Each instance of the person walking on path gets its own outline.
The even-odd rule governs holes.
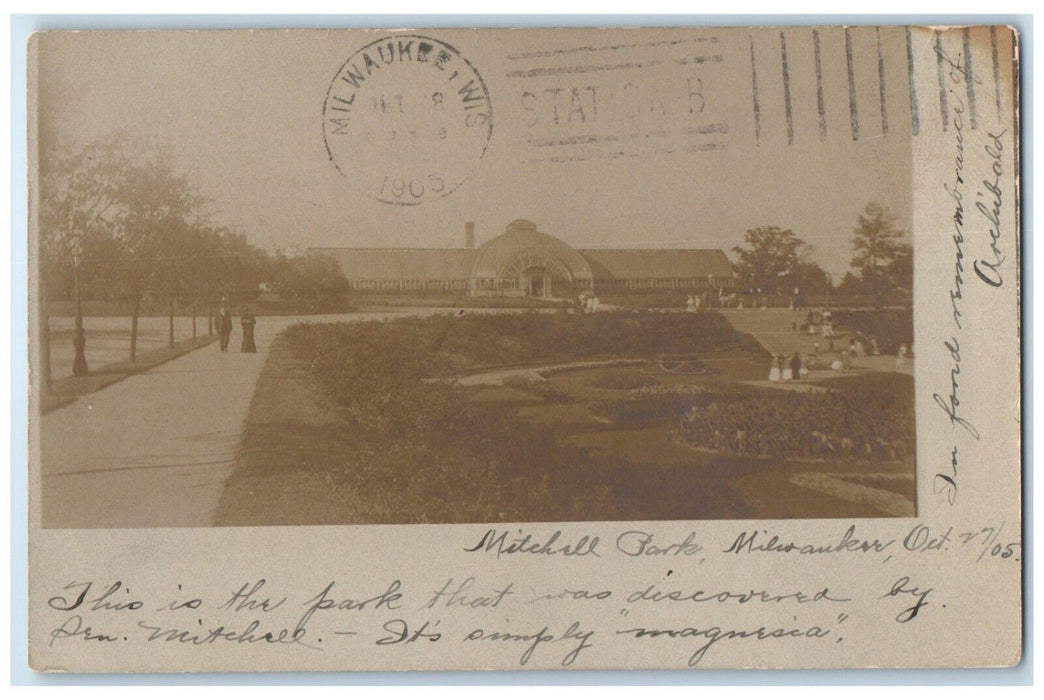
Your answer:
[[[221,352],[227,352],[233,325],[231,316],[226,307],[222,306],[217,321],[217,328],[219,336]]]
[[[246,353],[257,353],[254,337],[254,328],[256,324],[256,319],[253,314],[247,312],[242,315],[241,319],[241,323],[243,331],[243,336],[241,344],[241,352]]]

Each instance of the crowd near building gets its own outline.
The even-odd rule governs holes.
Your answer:
[[[623,293],[653,290],[683,290],[721,294],[732,290],[734,283],[732,268],[723,250],[706,249],[578,249],[551,235],[540,231],[534,223],[526,220],[517,220],[510,223],[503,233],[476,247],[474,223],[466,223],[464,248],[441,249],[321,248],[311,251],[332,256],[338,263],[351,288],[358,291],[447,293],[465,293],[477,296],[518,296],[567,299],[586,293]]]

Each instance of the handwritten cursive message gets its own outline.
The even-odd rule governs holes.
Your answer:
[[[854,620],[872,633],[890,625],[914,626],[927,618],[945,620],[949,583],[924,574],[917,562],[936,557],[959,558],[962,567],[1009,566],[1021,561],[1021,542],[1005,523],[970,529],[893,522],[879,527],[842,523],[835,532],[816,538],[796,536],[786,526],[770,529],[735,528],[711,535],[695,530],[678,534],[648,528],[608,532],[599,528],[566,534],[559,530],[476,531],[457,545],[476,566],[433,581],[417,573],[362,583],[355,579],[314,582],[258,577],[218,584],[217,589],[193,590],[178,582],[148,590],[116,573],[110,581],[75,577],[46,596],[47,648],[59,650],[74,645],[108,648],[112,654],[139,654],[142,647],[183,650],[263,648],[277,654],[303,655],[383,654],[409,648],[440,656],[441,667],[452,667],[462,653],[489,660],[493,665],[544,668],[585,666],[594,649],[605,647],[614,653],[661,653],[667,665],[696,666],[739,644],[755,658],[761,648],[794,644],[808,651],[852,639]],[[868,586],[821,568],[800,583],[752,577],[743,566],[724,567],[735,574],[708,576],[703,567],[708,560],[734,561],[773,557],[797,568],[825,557],[841,561],[857,560],[869,581]],[[539,556],[562,566],[584,551],[615,563],[594,578],[551,584],[538,575],[502,575],[483,565],[509,553]],[[600,542],[616,543],[598,551]]]

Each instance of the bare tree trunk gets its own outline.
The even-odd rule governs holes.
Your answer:
[[[130,349],[130,360],[133,364],[136,360],[137,334],[138,330],[138,323],[141,305],[141,292],[136,293],[134,307],[132,314]]]
[[[75,279],[75,313],[74,350],[73,375],[79,377],[88,375],[88,367],[85,355],[86,340],[83,322],[82,301],[82,294],[79,273],[79,263],[74,269]]]
[[[175,298],[172,292],[169,299],[168,332],[168,347],[173,348],[175,344],[174,335],[174,312]]]

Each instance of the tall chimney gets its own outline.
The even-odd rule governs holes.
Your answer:
[[[465,249],[471,250],[475,248],[475,226],[474,222],[465,222]]]

